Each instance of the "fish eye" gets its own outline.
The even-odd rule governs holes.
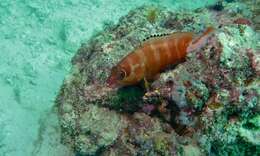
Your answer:
[[[118,79],[121,80],[123,80],[126,76],[126,72],[124,70],[120,70],[118,75]]]

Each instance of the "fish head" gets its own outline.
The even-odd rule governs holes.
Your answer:
[[[107,80],[106,81],[108,87],[115,88],[120,87],[123,85],[125,78],[126,80],[127,74],[126,69],[125,69],[122,67],[118,66],[114,66],[111,71],[111,73]]]

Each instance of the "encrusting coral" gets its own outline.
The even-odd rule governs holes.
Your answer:
[[[73,68],[70,75],[66,78],[58,96],[56,100],[62,132],[62,142],[73,149],[77,155],[100,155],[104,156],[121,155],[155,155],[169,156],[176,155],[180,156],[215,155],[260,155],[259,113],[260,109],[259,97],[260,91],[259,76],[260,72],[259,36],[254,30],[254,23],[250,24],[238,22],[233,22],[240,17],[233,13],[237,10],[228,13],[227,8],[234,3],[223,4],[223,9],[218,11],[206,8],[193,11],[179,12],[171,12],[162,7],[146,6],[130,11],[128,15],[120,19],[118,24],[108,27],[102,32],[95,35],[85,44],[79,50],[72,60]],[[178,31],[192,31],[199,34],[209,26],[214,26],[215,30],[203,45],[188,52],[186,61],[163,71],[158,79],[152,82],[149,92],[137,85],[114,89],[107,87],[105,83],[111,69],[115,65],[125,56],[139,46],[143,39],[153,34],[167,34]],[[249,10],[240,12],[240,16],[250,19]]]

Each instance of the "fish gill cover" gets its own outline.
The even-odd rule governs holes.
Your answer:
[[[62,143],[74,150],[77,155],[100,155],[104,156],[121,155],[158,155],[167,156],[176,155],[180,156],[223,155],[260,155],[260,128],[259,124],[260,108],[259,98],[260,90],[259,78],[260,74],[259,34],[257,32],[260,24],[253,20],[256,7],[254,2],[248,2],[248,6],[237,2],[221,1],[222,8],[215,9],[219,6],[198,9],[193,11],[174,11],[158,6],[143,6],[133,10],[121,18],[117,24],[108,25],[102,32],[96,34],[80,48],[72,60],[73,67],[71,73],[67,76],[56,100],[62,134]],[[203,46],[189,52],[185,62],[178,65],[161,73],[160,77],[151,84],[151,88],[147,91],[141,87],[135,86],[124,87],[116,90],[106,86],[105,81],[114,65],[142,43],[143,39],[155,33],[160,34],[167,34],[178,31],[191,31],[197,33],[203,32],[209,26],[215,26],[215,32],[208,38]],[[248,23],[244,20],[253,22]]]

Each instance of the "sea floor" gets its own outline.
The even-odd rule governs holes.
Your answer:
[[[0,59],[0,156],[44,156],[48,155],[59,156],[74,155],[60,143],[58,123],[56,115],[52,111],[55,98],[65,76],[70,71],[70,60],[82,43],[88,40],[88,38],[96,32],[101,31],[105,23],[116,23],[120,17],[126,14],[129,10],[145,4],[150,4],[166,6],[171,10],[184,9],[193,9],[214,3],[217,0],[196,0],[196,4],[193,0],[166,0],[162,3],[158,0],[130,0],[126,1],[122,0],[118,1],[110,0],[58,0],[54,1],[48,0],[44,1],[40,0],[19,0],[15,1],[1,0],[0,5],[0,48],[1,52]]]

